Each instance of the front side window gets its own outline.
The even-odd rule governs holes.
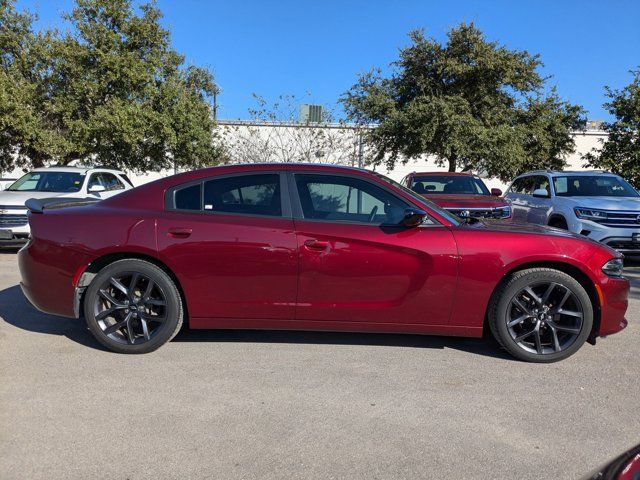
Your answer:
[[[535,177],[531,176],[525,177],[515,180],[511,188],[512,193],[520,194],[531,195],[534,189],[535,183]]]
[[[357,178],[326,175],[301,174],[295,176],[299,196],[304,218],[309,219],[333,221],[342,221],[377,224],[397,225],[402,221],[407,204],[382,188]]]
[[[490,195],[489,191],[481,179],[476,177],[463,175],[458,176],[450,175],[429,175],[427,176],[414,176],[412,179],[411,189],[417,193],[422,194],[462,194],[485,195]]]
[[[89,189],[96,186],[103,186],[106,191],[118,190],[125,189],[124,185],[114,174],[107,172],[99,172],[91,175],[88,186]]]
[[[530,178],[533,178],[533,183],[532,192],[535,190],[542,189],[547,191],[547,194],[550,194],[550,188],[549,179],[545,176],[537,176],[533,177]]]
[[[555,190],[556,196],[566,197],[579,196],[600,196],[623,197],[637,197],[640,195],[628,183],[620,178],[612,176],[588,175],[570,176],[554,177],[553,181]]]
[[[80,173],[72,172],[39,171],[28,173],[19,179],[6,189],[10,191],[31,191],[48,192],[65,193],[78,192],[81,188],[84,181],[85,175]]]

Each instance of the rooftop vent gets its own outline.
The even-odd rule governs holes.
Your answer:
[[[300,107],[299,118],[299,123],[321,123],[323,120],[322,116],[323,108],[321,105],[302,104]]]

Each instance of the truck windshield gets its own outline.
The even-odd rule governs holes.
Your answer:
[[[422,194],[462,194],[485,195],[491,195],[488,189],[481,179],[471,176],[444,176],[429,175],[427,176],[412,176],[411,189],[417,193]]]
[[[85,174],[73,172],[49,171],[38,171],[28,173],[19,179],[7,188],[8,191],[27,191],[50,192],[64,193],[69,192],[78,192],[81,188],[84,182]]]
[[[459,217],[444,209],[424,197],[419,195],[410,189],[391,179],[390,178],[376,172],[372,172],[381,179],[395,187],[403,191],[420,203],[437,212],[438,214],[447,219],[454,225],[459,225],[463,222]]]
[[[555,177],[553,180],[556,196],[566,197],[581,196],[579,197],[592,196],[625,197],[639,197],[638,193],[634,188],[621,178],[613,176],[595,175],[591,176],[583,175],[567,176]]]

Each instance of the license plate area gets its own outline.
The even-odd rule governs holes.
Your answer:
[[[5,229],[0,229],[0,240],[8,240],[13,239],[13,233],[11,230]]]

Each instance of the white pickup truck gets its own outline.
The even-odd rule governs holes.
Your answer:
[[[0,246],[18,246],[27,241],[29,233],[29,227],[25,202],[31,198],[41,199],[58,197],[87,198],[99,200],[110,197],[133,187],[132,183],[122,171],[103,168],[62,167],[37,168],[24,175],[0,192]]]

